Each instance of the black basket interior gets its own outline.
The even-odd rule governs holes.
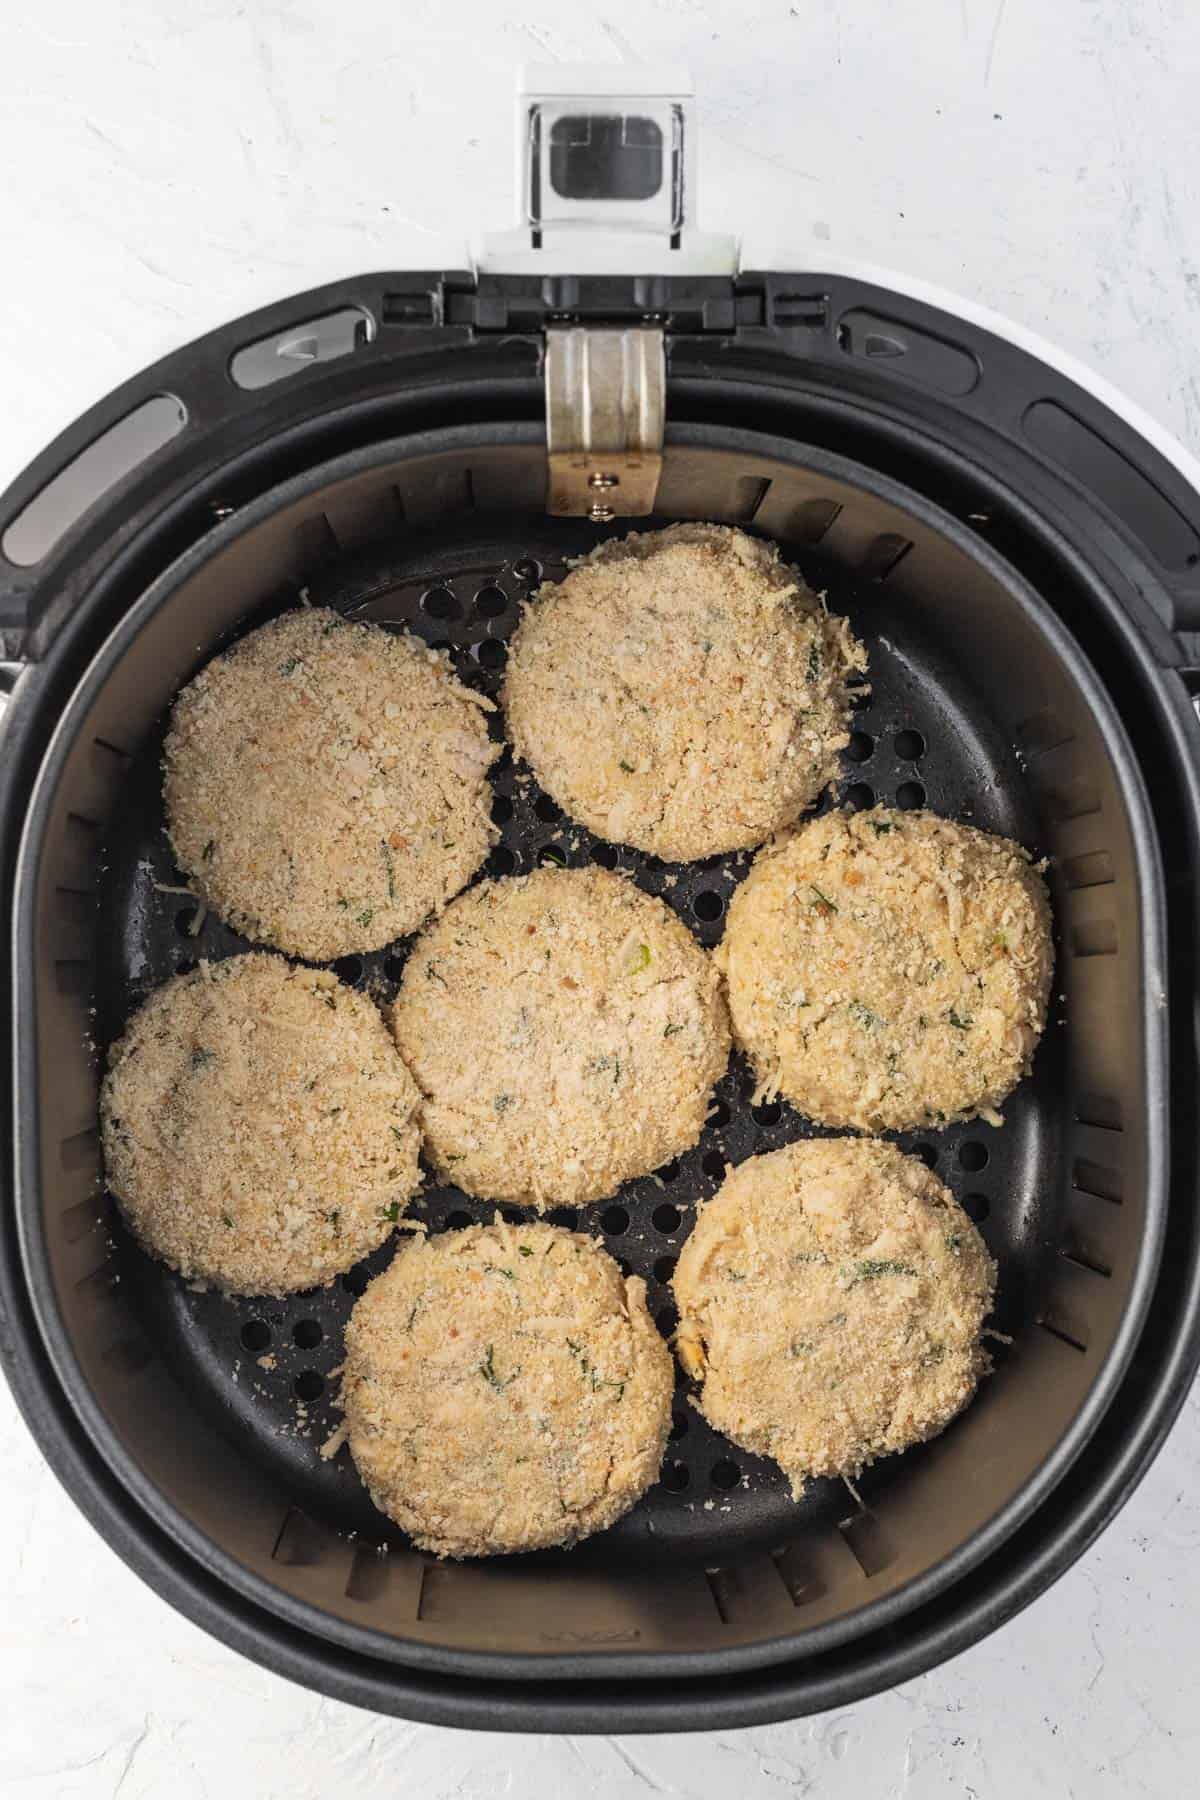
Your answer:
[[[53,1310],[110,1457],[206,1562],[268,1602],[301,1607],[309,1625],[393,1658],[428,1651],[556,1656],[636,1650],[664,1657],[743,1646],[781,1655],[826,1625],[850,1630],[869,1604],[962,1570],[1004,1520],[1010,1526],[1110,1373],[1143,1255],[1148,1075],[1143,1032],[1143,933],[1133,833],[1138,798],[1127,790],[1080,665],[1041,610],[999,566],[971,553],[922,515],[826,469],[700,444],[669,449],[660,497],[661,517],[727,520],[771,536],[867,642],[871,660],[834,804],[921,806],[1004,833],[1051,857],[1059,950],[1051,1028],[1000,1129],[977,1123],[897,1137],[932,1165],[978,1222],[1000,1266],[995,1372],[967,1414],[935,1443],[874,1466],[856,1486],[816,1482],[797,1506],[775,1466],[739,1451],[703,1422],[679,1383],[672,1440],[660,1484],[613,1530],[575,1549],[480,1564],[439,1564],[413,1551],[370,1505],[344,1450],[326,1463],[317,1448],[334,1429],[342,1331],[355,1295],[394,1252],[393,1242],[330,1288],[280,1301],[236,1301],[191,1289],[136,1250],[101,1192],[95,1117],[98,1057],[145,994],[173,972],[250,946],[182,895],[163,833],[158,767],[166,710],[177,687],[228,638],[304,597],[448,645],[465,680],[496,693],[520,602],[602,532],[543,514],[541,451],[516,443],[380,451],[354,475],[314,477],[247,527],[214,533],[148,596],[128,646],[67,714],[72,746],[53,797],[42,862],[37,1015],[44,1241]],[[674,1165],[562,1220],[598,1234],[626,1267],[644,1275],[661,1329],[672,1328],[669,1275],[700,1201],[716,1189],[724,1166],[812,1131],[786,1104],[751,1108],[749,1070],[735,1057],[700,1145]],[[744,855],[678,868],[600,842],[567,820],[506,755],[493,771],[500,840],[485,873],[600,861],[668,900],[706,946],[720,940],[729,894],[750,863]],[[384,1001],[394,992],[408,945],[335,964],[340,975]],[[417,1210],[435,1231],[492,1215],[494,1207],[429,1186]]]

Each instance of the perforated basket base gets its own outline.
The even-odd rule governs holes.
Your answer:
[[[213,1292],[196,1292],[138,1251],[113,1211],[123,1273],[152,1337],[198,1404],[302,1512],[366,1541],[402,1541],[367,1498],[345,1448],[326,1463],[317,1448],[337,1428],[336,1381],[346,1319],[357,1295],[395,1253],[395,1239],[330,1287],[282,1300],[231,1300]],[[868,644],[871,686],[857,696],[855,731],[832,804],[920,806],[1018,838],[1036,851],[1034,813],[1017,758],[993,727],[968,678],[898,616],[885,586],[837,583],[815,557],[794,559]],[[407,537],[390,559],[332,566],[308,589],[311,600],[450,647],[462,679],[495,696],[520,606],[541,578],[560,579],[566,561],[610,533],[541,518],[517,524],[511,537]],[[872,1553],[857,1503],[841,1482],[815,1482],[797,1504],[776,1465],[738,1450],[702,1420],[681,1377],[675,1400],[673,1435],[660,1482],[618,1526],[570,1553],[622,1565],[665,1555],[707,1562],[786,1544],[809,1525],[838,1524],[866,1569]],[[209,915],[194,935],[197,907],[161,887],[181,884],[164,836],[159,771],[161,728],[134,762],[106,851],[98,937],[97,1041],[105,1049],[143,998],[171,974],[254,947]],[[978,1123],[895,1137],[938,1171],[977,1223],[1000,1266],[996,1328],[1016,1335],[1033,1315],[1051,1222],[1041,1216],[1042,1197],[1056,1195],[1054,1105],[1061,1069],[1060,1030],[1051,1025],[1033,1077],[1011,1098],[1002,1132]],[[675,1324],[668,1279],[700,1202],[715,1192],[725,1166],[815,1132],[786,1104],[751,1108],[751,1072],[737,1056],[716,1091],[712,1115],[698,1147],[658,1174],[626,1184],[611,1200],[549,1217],[597,1234],[626,1269],[646,1277],[651,1307],[665,1335]],[[567,820],[506,752],[493,774],[500,839],[484,874],[526,871],[541,861],[617,868],[672,906],[706,947],[720,940],[729,896],[750,865],[746,854],[678,867],[603,843]],[[396,992],[408,940],[334,965],[340,976],[385,1002]],[[450,1188],[428,1186],[411,1210],[435,1232],[490,1218],[496,1209]],[[868,1508],[897,1462],[875,1464],[856,1485]]]

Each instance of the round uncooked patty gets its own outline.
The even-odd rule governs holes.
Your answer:
[[[413,930],[464,886],[486,857],[493,838],[487,770],[497,754],[484,718],[492,703],[458,683],[447,658],[415,640],[319,608],[288,613],[244,637],[200,672],[176,699],[163,759],[168,834],[176,858],[202,900],[243,935],[317,962],[378,948]]]
[[[701,1213],[679,1259],[672,1285],[681,1317],[675,1341],[684,1370],[703,1383],[698,1403],[708,1421],[747,1451],[774,1458],[786,1472],[797,1498],[809,1477],[855,1475],[873,1459],[936,1435],[969,1401],[988,1362],[979,1337],[993,1298],[996,1269],[973,1225],[925,1164],[884,1142],[832,1138],[798,1143],[740,1164]]]
[[[541,1223],[513,1227],[497,1222],[410,1243],[356,1303],[347,1328],[342,1397],[352,1455],[375,1504],[425,1549],[451,1557],[480,1556],[569,1544],[613,1524],[657,1478],[669,1427],[674,1374],[670,1355],[648,1315],[643,1280],[623,1277],[615,1261],[592,1239]]]
[[[999,1123],[995,1110],[1027,1071],[1044,1025],[1053,963],[1050,910],[1044,883],[1019,844],[931,815],[878,808],[855,814],[836,812],[809,823],[761,853],[733,901],[717,958],[725,973],[735,1037],[752,1058],[763,1096],[779,1092],[816,1122],[871,1131],[912,1128],[981,1114]]]
[[[268,953],[250,953],[173,978],[147,999],[111,1051],[100,1104],[107,1182],[143,1247],[185,1275],[238,1294],[283,1294],[324,1284],[382,1243],[418,1185],[417,1093],[376,1007],[327,972],[295,967]]]
[[[423,1095],[421,1118],[427,1153],[440,1176],[474,1195],[542,1207],[598,1200],[696,1144],[702,1130],[712,1086],[725,1069],[730,1049],[727,1016],[713,962],[667,906],[611,872],[543,868],[526,877],[483,883],[459,898],[414,944],[390,1018],[398,1046]]]
[[[810,806],[837,772],[838,751],[848,742],[848,673],[865,665],[865,654],[848,630],[780,559],[776,547],[727,527],[685,523],[600,546],[559,584],[543,587],[514,636],[504,695],[510,737],[549,795],[593,832],[672,861],[688,861],[759,844]]]

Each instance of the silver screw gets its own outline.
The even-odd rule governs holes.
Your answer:
[[[588,483],[589,487],[596,490],[609,490],[619,485],[619,477],[612,474],[597,471],[590,475]]]
[[[616,517],[613,508],[600,501],[596,501],[591,506],[588,516],[591,521],[597,523],[609,523]]]

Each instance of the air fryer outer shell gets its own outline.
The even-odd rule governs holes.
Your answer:
[[[1151,777],[1155,835],[1142,850],[1166,864],[1169,943],[1163,983],[1191,998],[1197,852],[1194,721],[1186,682],[1200,597],[1190,545],[1200,507],[1195,492],[1146,442],[1052,370],[969,324],[846,277],[744,277],[737,306],[761,321],[705,332],[702,318],[718,296],[684,292],[670,351],[669,418],[728,448],[741,441],[739,419],[855,454],[961,515],[988,511],[990,540],[1035,582],[1071,571],[1070,613]],[[70,1345],[49,1343],[36,1317],[43,1302],[6,1207],[0,1271],[0,1351],[24,1411],[60,1476],[116,1548],[172,1601],[237,1647],[323,1691],[408,1716],[510,1729],[662,1729],[756,1722],[841,1703],[928,1667],[1006,1618],[1069,1564],[1132,1489],[1183,1399],[1197,1358],[1194,1063],[1186,1006],[1162,993],[1174,1067],[1159,1070],[1153,1103],[1174,1125],[1167,1251],[1141,1337],[1113,1365],[1098,1430],[1025,1523],[945,1595],[819,1658],[738,1673],[739,1657],[714,1655],[707,1671],[665,1684],[630,1657],[571,1681],[563,1664],[529,1684],[521,1659],[496,1658],[475,1677],[386,1666],[267,1611],[220,1579],[133,1499],[136,1477],[101,1457],[71,1401]],[[0,565],[0,613],[10,646],[29,658],[9,708],[0,794],[5,891],[10,891],[20,831],[26,873],[36,856],[38,819],[25,813],[35,774],[65,700],[92,651],[162,565],[231,507],[236,516],[268,474],[272,482],[380,432],[461,418],[482,439],[539,414],[537,312],[564,296],[517,291],[496,339],[477,320],[504,312],[503,289],[473,298],[466,279],[371,277],[287,302],[193,345],[105,402],[47,452],[0,504],[0,531],[68,457],[150,393],[180,391],[198,430],[96,504],[32,576]],[[359,361],[309,370],[280,392],[230,398],[220,384],[235,348],[344,303],[372,307],[384,326]],[[853,338],[862,316],[884,320],[912,346],[911,375],[857,360]],[[947,393],[943,344],[984,372],[967,394]],[[31,973],[27,959],[11,970],[15,1053],[20,1054]],[[601,303],[671,311],[671,291],[622,295],[607,284]],[[30,1100],[14,1094],[14,1144],[29,1156]],[[431,299],[415,327],[395,295]],[[1030,445],[1020,422],[1037,415],[1043,439]],[[1047,461],[1049,449],[1077,464],[1065,470]]]

